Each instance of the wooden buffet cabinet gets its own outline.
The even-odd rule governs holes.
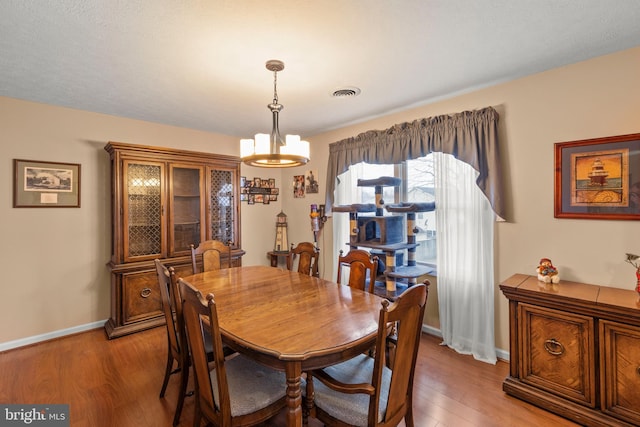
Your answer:
[[[509,300],[510,322],[510,374],[502,384],[505,392],[586,426],[640,426],[640,301],[636,291],[565,281],[555,284],[543,284],[534,276],[515,274],[500,284],[500,289]]]
[[[240,161],[238,157],[112,142],[104,146],[111,160],[112,254],[108,264],[111,269],[111,316],[104,327],[110,339],[164,324],[157,278],[153,260],[159,257],[165,265],[174,267],[178,275],[192,274],[190,244],[198,245],[203,240],[213,239],[231,243],[232,265],[241,265],[240,230],[239,187]]]

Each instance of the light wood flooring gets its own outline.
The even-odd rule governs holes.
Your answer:
[[[177,393],[178,375],[171,379],[165,399],[158,398],[163,377],[166,355],[166,331],[162,327],[113,340],[107,340],[102,328],[34,345],[0,353],[0,403],[30,404],[65,403],[70,405],[71,426],[101,427],[106,426],[120,427],[171,426]],[[425,334],[422,339],[414,384],[414,413],[417,427],[518,426],[576,426],[576,424],[504,394],[500,385],[508,373],[508,363],[498,362],[496,366],[476,361],[472,357],[460,355],[448,348],[439,345],[439,338]],[[191,426],[194,406],[193,398],[187,397],[180,426]],[[284,416],[281,414],[265,425],[271,427],[285,426]],[[310,427],[321,426],[316,420],[310,420]]]

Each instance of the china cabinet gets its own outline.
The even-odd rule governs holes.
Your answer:
[[[164,148],[109,142],[105,147],[111,160],[112,254],[108,264],[111,269],[111,316],[105,326],[109,339],[163,324],[159,289],[153,260],[159,258],[165,265],[174,267],[178,275],[191,275],[190,245],[211,239],[227,242],[231,245],[232,265],[240,265],[243,252],[240,246],[239,175],[241,162],[237,157]]]
[[[510,374],[502,384],[505,392],[587,426],[640,426],[640,302],[635,291],[560,280],[559,284],[545,284],[533,276],[515,274],[501,283],[500,288],[509,301],[510,311]]]

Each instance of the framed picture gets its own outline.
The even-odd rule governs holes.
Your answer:
[[[254,177],[253,183],[254,181],[253,187],[260,188],[261,186],[261,182],[262,182],[261,178],[258,177]]]
[[[312,170],[308,170],[305,175],[306,185],[306,193],[318,193],[319,191],[319,187],[318,182],[316,177],[318,176],[317,171]]]
[[[305,176],[303,175],[294,175],[293,188],[294,199],[295,198],[304,198],[305,196]]]
[[[61,163],[42,161],[14,159],[14,184],[13,207],[80,207],[80,179],[81,165],[73,163]]]
[[[555,172],[554,217],[559,218],[601,219],[620,220],[640,220],[640,133],[608,137],[559,143],[555,143]]]

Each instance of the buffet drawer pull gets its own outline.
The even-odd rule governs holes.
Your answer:
[[[544,347],[547,352],[553,355],[561,355],[564,353],[565,349],[563,345],[554,338],[547,340],[544,343]]]
[[[150,288],[146,287],[144,288],[143,288],[140,294],[141,297],[143,298],[147,298],[151,295],[152,291]]]

